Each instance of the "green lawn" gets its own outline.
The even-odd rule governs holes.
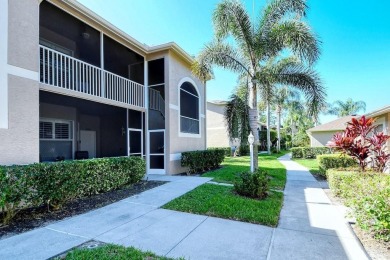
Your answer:
[[[319,165],[317,159],[293,159],[293,160],[309,169],[309,170],[312,174],[319,175]]]
[[[66,255],[65,260],[102,260],[119,259],[146,260],[144,259],[153,260],[168,260],[173,258],[162,257],[158,256],[150,252],[143,252],[139,250],[132,247],[127,247],[112,245],[108,245],[100,247],[93,249],[77,249],[73,250]]]
[[[274,191],[271,191],[269,196],[264,200],[260,200],[243,197],[236,194],[231,186],[225,186],[213,184],[204,184],[180,197],[163,206],[163,208],[180,211],[217,217],[273,226],[277,225],[283,201],[283,193]],[[226,183],[233,183],[237,177],[238,173],[249,170],[250,159],[248,155],[242,157],[226,158],[223,164],[223,168],[203,174],[204,177],[212,177],[214,181]],[[259,166],[268,172],[272,178],[270,185],[271,189],[283,190],[286,182],[286,171],[283,165],[276,159],[284,153],[273,155],[259,155]]]
[[[220,169],[203,174],[202,177],[212,177],[213,181],[227,183],[233,183],[236,178],[238,173],[249,170],[250,160],[250,156],[244,156],[240,157],[227,157],[222,164],[222,168]],[[279,154],[275,154],[271,155],[263,154],[259,156],[259,167],[267,171],[270,175],[272,179],[270,185],[271,189],[276,189],[283,190],[286,182],[286,171],[283,165],[275,159],[287,153],[286,151],[283,151]]]
[[[218,217],[235,220],[272,226],[277,225],[283,200],[283,193],[279,192],[271,192],[269,197],[264,200],[259,200],[243,197],[235,194],[232,187],[213,184],[204,184],[163,206],[163,208],[168,209],[198,214]]]

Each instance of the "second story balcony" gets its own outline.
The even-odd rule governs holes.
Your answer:
[[[145,90],[143,85],[128,79],[72,57],[44,46],[40,46],[40,82],[52,86],[71,91],[82,93],[115,101],[138,107],[145,107]]]
[[[40,47],[40,80],[43,90],[51,91],[107,103],[113,103],[120,106],[142,110],[146,109],[145,104],[144,69],[144,57],[132,49],[121,39],[106,35],[103,29],[96,27],[93,21],[81,20],[51,3],[45,1],[40,4],[40,30],[39,35]]]

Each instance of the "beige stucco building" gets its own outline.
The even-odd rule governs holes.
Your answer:
[[[146,160],[148,173],[173,174],[183,172],[180,163],[181,153],[185,151],[206,149],[206,127],[205,122],[206,106],[204,85],[191,72],[192,57],[173,42],[151,47],[139,42],[74,0],[20,1],[0,0],[0,87],[0,165],[22,164],[69,159],[120,156],[143,156]]]
[[[338,132],[342,132],[347,127],[347,123],[351,121],[351,119],[355,117],[359,118],[361,116],[344,116],[346,117],[339,118],[333,121],[315,127],[307,130],[310,140],[311,147],[317,147],[326,146],[327,142],[331,140],[334,134]],[[377,131],[383,131],[385,134],[389,134],[390,124],[390,106],[386,106],[384,107],[366,114],[366,118],[375,118],[375,125]]]
[[[207,110],[206,114],[207,122],[207,147],[228,147],[239,146],[238,140],[230,140],[227,129],[226,123],[224,118],[224,114],[226,105],[226,101],[221,101],[215,100],[217,101],[207,101]]]

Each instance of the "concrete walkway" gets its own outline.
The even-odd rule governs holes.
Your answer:
[[[368,259],[363,248],[358,240],[354,235],[347,222],[345,217],[346,211],[345,207],[341,206],[333,205],[322,188],[323,184],[317,182],[307,169],[294,161],[290,160],[290,155],[286,155],[278,159],[287,168],[287,182],[284,193],[284,205],[281,212],[279,224],[275,230],[273,236],[272,244],[269,254],[269,259],[364,259]]]
[[[74,217],[57,222],[48,226],[5,239],[0,240],[0,259],[44,259],[54,256],[92,239],[104,242],[136,247],[171,257],[183,257],[191,259],[309,259],[366,259],[364,252],[343,218],[343,208],[332,205],[318,183],[306,169],[285,157],[279,159],[287,168],[287,183],[285,191],[285,200],[279,225],[277,229],[258,225],[162,209],[158,207],[210,180],[210,178],[149,175],[150,180],[164,180],[170,182],[163,185],[99,209]]]

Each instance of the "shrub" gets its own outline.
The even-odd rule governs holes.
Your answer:
[[[255,173],[245,172],[240,173],[238,180],[234,184],[234,190],[240,195],[248,197],[253,198],[263,199],[267,197],[269,188],[269,184],[270,180],[266,171],[259,169]]]
[[[267,143],[267,130],[263,130],[259,131],[259,139],[260,143]],[[270,138],[271,142],[275,141],[277,138],[277,131],[275,130],[270,130]]]
[[[291,148],[292,156],[292,158],[299,158],[312,159],[317,158],[318,155],[327,154],[333,153],[332,152],[332,150],[330,148],[326,147],[293,147],[295,148]]]
[[[21,166],[14,166],[12,167],[0,167],[0,208],[3,213],[3,223],[6,224],[10,222],[12,218],[16,215],[18,211],[24,208],[31,206],[29,198],[32,197],[33,190],[28,189],[31,185],[31,177],[22,170],[25,169]],[[23,204],[20,202],[24,202]]]
[[[302,154],[303,158],[308,159],[313,159],[317,158],[318,155],[327,154],[328,154],[332,153],[331,149],[327,147],[303,147],[302,150]]]
[[[364,171],[370,161],[372,163],[372,168],[376,169],[379,171],[384,171],[386,167],[387,163],[390,159],[390,154],[387,150],[387,141],[390,137],[382,132],[375,132],[374,118],[366,119],[364,115],[359,119],[352,118],[351,122],[348,122],[347,128],[341,133],[337,133],[333,136],[332,140],[328,142],[327,146],[340,150],[344,153],[351,156],[357,160],[362,171]]]
[[[231,157],[232,153],[232,148],[230,147],[211,147],[206,149],[208,150],[221,149],[225,151],[225,156],[227,157]]]
[[[340,168],[344,168],[353,166],[357,166],[357,163],[355,159],[347,155],[339,154],[326,154],[324,155],[319,155],[317,158],[319,166],[319,172],[320,174],[325,176],[327,170],[329,169]]]
[[[187,167],[187,173],[188,175],[213,169],[218,168],[223,161],[225,157],[225,149],[216,148],[212,149],[198,151],[184,152],[182,153],[181,164],[183,167]]]
[[[249,155],[250,151],[249,145],[245,145],[243,144],[239,146],[238,154],[241,156],[245,156]]]
[[[369,172],[365,174],[357,174],[353,171],[342,171],[333,169],[327,171],[329,183],[333,193],[344,200],[346,205],[350,206],[356,219],[358,225],[363,229],[371,233],[375,238],[383,240],[387,242],[390,241],[390,175],[376,172]]]
[[[59,208],[65,203],[75,198],[82,197],[109,191],[140,181],[146,172],[144,159],[137,157],[117,157],[75,161],[64,161],[52,163],[39,163],[23,166],[18,166],[2,167],[0,170],[0,206],[3,210],[4,214],[3,222],[8,223],[19,209],[35,206],[40,206],[45,204],[49,207]]]
[[[303,158],[303,154],[302,147],[293,147],[292,149],[291,147],[292,157],[293,159],[298,158]]]

